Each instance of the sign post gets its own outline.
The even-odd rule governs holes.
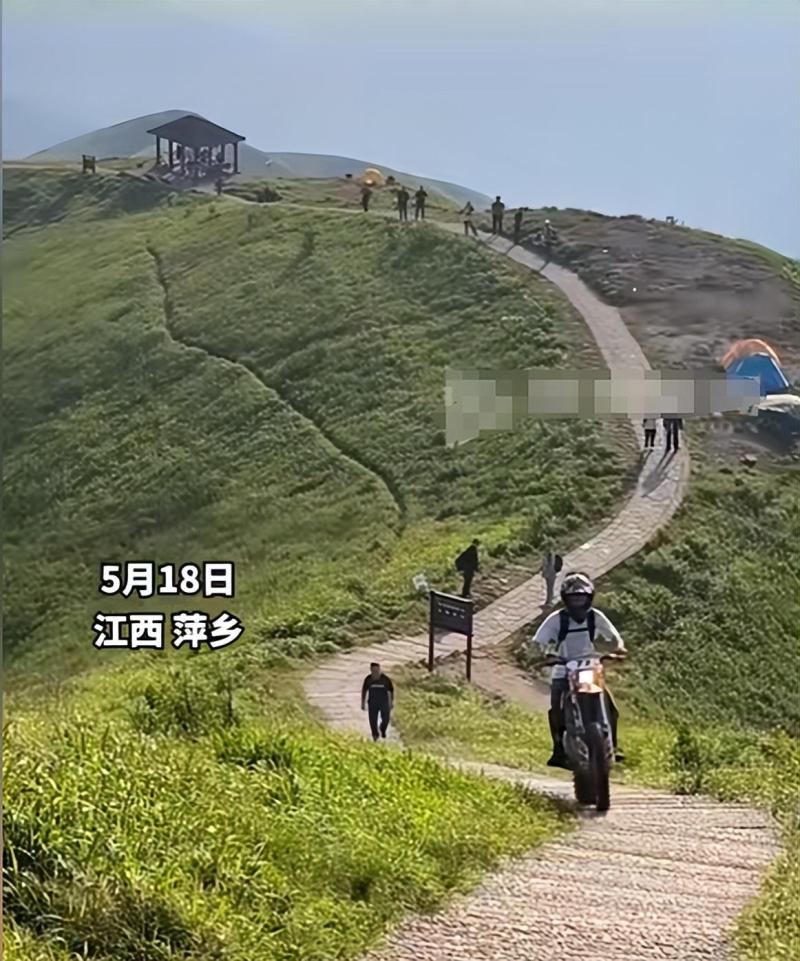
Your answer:
[[[473,629],[473,603],[472,599],[453,596],[434,591],[430,591],[428,671],[433,672],[435,635],[438,629],[466,636],[467,641],[466,654],[466,679],[471,682],[471,672]]]

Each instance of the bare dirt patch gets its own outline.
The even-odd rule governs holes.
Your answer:
[[[792,261],[755,244],[636,217],[613,218],[586,211],[544,209],[527,211],[523,222],[522,243],[531,241],[534,230],[549,217],[560,237],[553,258],[574,271],[608,302],[620,308],[622,316],[655,368],[716,365],[733,339],[760,335],[776,345],[790,379],[800,375],[800,290],[789,274]]]

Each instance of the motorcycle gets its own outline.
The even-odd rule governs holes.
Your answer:
[[[546,663],[566,666],[568,686],[562,702],[563,748],[572,768],[575,799],[581,805],[594,806],[599,814],[608,811],[610,804],[610,791],[609,780],[615,757],[612,730],[607,707],[604,661],[624,659],[622,655],[594,653],[577,659],[548,658]]]

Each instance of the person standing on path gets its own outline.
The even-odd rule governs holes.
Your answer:
[[[656,430],[656,418],[651,416],[643,418],[644,440],[644,446],[645,450],[652,449],[655,447]]]
[[[683,425],[682,419],[674,415],[662,418],[665,436],[665,451],[669,452],[673,449],[676,453],[679,448],[679,435]]]
[[[372,194],[370,187],[365,185],[361,191],[361,201],[362,209],[368,213],[369,205]]]
[[[681,418],[676,416],[672,421],[672,447],[676,453],[679,449],[679,441],[680,433],[683,427],[683,422]]]
[[[402,222],[408,220],[408,204],[410,197],[408,190],[402,184],[397,193],[397,204],[399,215],[399,220]]]
[[[463,209],[460,213],[463,218],[464,230],[465,237],[471,232],[476,239],[478,237],[478,233],[472,218],[474,211],[473,205],[468,201]]]
[[[556,578],[563,565],[563,561],[560,555],[553,552],[552,548],[549,544],[543,559],[542,576],[546,585],[546,595],[545,606],[549,606],[553,603]]]
[[[492,226],[492,233],[498,235],[502,233],[503,225],[503,219],[505,206],[501,199],[502,198],[498,195],[491,207],[493,228]]]
[[[471,596],[471,584],[475,573],[479,571],[479,556],[478,551],[479,541],[476,537],[472,542],[456,559],[455,563],[456,569],[463,575],[463,583],[461,596],[465,598]]]
[[[516,211],[514,216],[513,240],[515,245],[519,244],[521,236],[521,228],[524,215],[524,208],[520,207]]]
[[[394,701],[394,689],[391,679],[386,675],[382,673],[379,663],[373,661],[370,665],[370,672],[365,678],[362,685],[361,700],[362,711],[368,711],[368,718],[373,741],[386,738],[386,734]]]
[[[421,185],[415,194],[415,220],[425,219],[425,208],[428,194]]]

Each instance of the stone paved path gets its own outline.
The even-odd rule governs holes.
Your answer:
[[[663,440],[659,436],[655,450],[645,462],[634,493],[615,519],[600,533],[565,556],[565,570],[579,568],[597,578],[639,551],[659,528],[666,524],[678,507],[688,475],[689,464],[688,453],[683,449],[669,460],[663,456]],[[365,676],[370,660],[377,660],[387,669],[424,658],[427,650],[427,634],[412,638],[396,638],[388,642],[346,652],[332,658],[308,676],[304,687],[309,701],[320,708],[329,724],[337,729],[363,731],[365,723],[360,707],[359,684],[353,685],[354,678]],[[593,334],[610,369],[649,369],[649,365],[637,343],[628,331],[617,310],[601,302],[573,273],[549,264],[541,273],[558,286],[584,317]],[[541,610],[544,599],[544,584],[536,574],[476,614],[474,646],[478,648],[496,645],[512,633],[532,621]],[[507,240],[485,241],[495,249],[536,270],[541,268],[543,261],[531,252],[510,245]],[[437,642],[437,654],[444,655],[463,648],[463,638],[457,635],[443,635]],[[633,425],[638,437],[642,437],[639,421]],[[451,225],[442,229],[459,230]]]
[[[478,889],[434,916],[408,919],[390,937],[385,947],[369,955],[367,961],[589,961],[723,961],[730,956],[725,934],[740,911],[757,892],[762,872],[779,850],[773,823],[765,814],[748,808],[614,786],[611,812],[602,818],[585,817],[582,829],[563,840],[547,844],[489,877]],[[688,452],[665,459],[659,437],[657,449],[644,460],[636,490],[614,520],[603,531],[565,556],[565,570],[579,567],[597,578],[640,550],[677,510],[689,474]],[[308,675],[304,684],[306,696],[334,729],[366,734],[366,717],[360,710],[360,683],[372,659],[388,670],[426,657],[427,637],[398,638],[335,656]],[[615,308],[601,302],[577,276],[505,241],[481,237],[495,250],[537,271],[560,288],[585,319],[610,370],[648,369],[649,364]],[[538,616],[544,599],[544,585],[538,574],[475,614],[475,648],[494,646]],[[572,795],[568,777],[539,777],[493,765],[454,761],[457,766],[515,782],[561,798]],[[441,656],[463,647],[463,638],[448,634],[436,644]],[[641,440],[639,422],[632,425]]]

